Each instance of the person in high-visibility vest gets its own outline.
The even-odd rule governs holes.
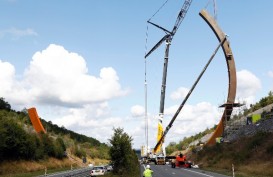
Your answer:
[[[143,177],[152,177],[153,172],[150,168],[150,165],[147,165],[145,171],[143,173]]]

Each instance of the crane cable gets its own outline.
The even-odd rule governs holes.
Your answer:
[[[148,21],[149,21],[162,9],[166,4],[169,0],[166,0],[160,8],[150,17]]]
[[[146,153],[148,153],[148,124],[147,109],[147,62],[145,57],[144,57],[145,67],[145,74],[144,78],[145,77],[144,85],[145,89],[144,87],[145,91],[145,132],[146,148]],[[145,54],[144,56],[146,55],[147,51],[148,35],[148,22],[147,25],[146,33],[145,48]]]
[[[217,20],[217,9],[216,0],[213,0],[213,6],[214,12],[213,10],[214,15],[214,19]],[[206,3],[205,9],[207,10],[209,3],[210,5],[211,0],[208,0],[207,5]]]

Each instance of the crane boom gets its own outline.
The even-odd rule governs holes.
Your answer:
[[[179,13],[176,21],[172,31],[172,36],[174,36],[179,27],[185,16],[192,2],[192,0],[185,0],[185,1]]]
[[[163,142],[166,135],[171,127],[172,127],[173,123],[184,106],[189,97],[199,81],[203,75],[210,63],[216,54],[219,48],[223,45],[226,40],[226,36],[224,39],[222,39],[217,47],[214,52],[205,66],[197,79],[191,88],[183,101],[180,105],[178,109],[170,122],[166,128],[163,134],[159,140],[154,148],[155,149],[157,149],[162,143]]]

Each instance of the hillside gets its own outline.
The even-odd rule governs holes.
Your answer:
[[[218,144],[210,147],[206,146],[200,151],[193,150],[192,152],[188,154],[188,158],[196,164],[203,168],[226,172],[231,175],[232,167],[232,163],[235,167],[236,176],[243,176],[247,177],[251,176],[256,177],[261,176],[266,177],[273,176],[273,142],[272,135],[273,137],[273,132],[267,131],[263,129],[256,129],[259,127],[269,126],[273,127],[273,119],[269,119],[261,122],[257,125],[251,126],[253,128],[251,131],[256,133],[245,135],[241,134],[237,139],[231,142]],[[251,129],[248,126],[247,129]]]
[[[46,134],[40,133],[36,133],[32,126],[31,122],[26,110],[20,111],[13,111],[9,103],[5,102],[4,98],[0,98],[0,175],[12,173],[21,173],[47,169],[62,168],[71,168],[72,165],[75,168],[88,165],[88,163],[98,164],[101,163],[107,163],[109,160],[109,146],[100,142],[94,138],[79,134],[61,127],[41,119],[42,124],[46,128],[47,132]],[[85,163],[82,162],[86,159]]]
[[[273,177],[273,138],[272,140],[273,132],[273,96],[272,92],[269,92],[268,96],[263,98],[255,104],[251,105],[249,109],[245,109],[237,114],[232,116],[231,120],[227,124],[224,134],[222,143],[219,143],[213,146],[201,146],[207,142],[209,136],[214,129],[208,129],[193,136],[185,138],[177,144],[175,143],[171,144],[166,148],[174,154],[180,151],[186,153],[189,160],[193,161],[193,163],[198,164],[201,168],[215,170],[232,176],[232,165],[234,165],[236,177]],[[254,121],[249,124],[249,120]],[[254,119],[253,116],[257,118],[259,119]]]

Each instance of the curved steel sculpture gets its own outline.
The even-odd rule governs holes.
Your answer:
[[[41,122],[37,112],[36,110],[37,109],[33,107],[29,109],[28,108],[28,113],[31,120],[33,126],[36,132],[39,133],[41,132],[46,133],[46,132]]]
[[[236,71],[234,59],[230,45],[228,40],[227,40],[223,43],[222,47],[223,51],[224,52],[227,65],[229,81],[229,85],[228,92],[227,101],[225,105],[225,109],[223,113],[222,117],[216,129],[211,137],[207,143],[207,145],[212,145],[216,143],[215,138],[222,136],[223,132],[224,132],[225,122],[229,120],[232,112],[236,94],[237,81],[236,76]],[[210,16],[208,12],[206,10],[202,10],[199,14],[206,22],[210,27],[213,31],[219,41],[225,37],[224,33],[218,25],[214,18]]]

